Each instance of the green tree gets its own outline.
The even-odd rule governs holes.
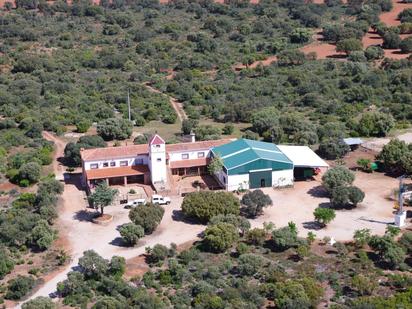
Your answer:
[[[238,199],[232,193],[228,192],[200,191],[201,192],[196,192],[186,195],[183,201],[182,206],[182,211],[186,216],[194,218],[198,220],[203,223],[207,223],[212,217],[222,214],[226,215],[231,214],[238,215],[240,211],[240,204]]]
[[[367,295],[371,295],[378,285],[377,281],[373,278],[370,278],[365,276],[361,274],[356,274],[352,279],[351,285],[352,289],[353,289],[358,292],[359,295],[363,296]]]
[[[4,248],[0,247],[0,279],[3,279],[5,275],[6,275],[12,271],[14,267],[14,261],[10,255],[10,254],[6,248]]]
[[[128,223],[121,225],[119,228],[120,235],[121,235],[123,240],[127,245],[132,246],[136,245],[139,239],[143,237],[144,235],[144,231],[143,227],[140,226],[133,223]]]
[[[366,136],[372,136],[381,137],[386,136],[389,131],[394,127],[395,123],[393,116],[391,114],[379,112],[370,112],[368,113],[364,113],[359,121],[358,130],[359,134]]]
[[[162,220],[164,213],[164,208],[159,205],[145,204],[147,205],[141,205],[132,209],[129,213],[129,217],[132,222],[136,225],[141,226],[144,230],[145,234],[149,234],[153,233]]]
[[[360,248],[364,247],[369,241],[370,237],[371,237],[371,233],[370,229],[359,229],[361,230],[356,230],[354,233],[353,238],[357,247]]]
[[[381,160],[383,163],[386,171],[392,173],[396,174],[400,173],[404,173],[402,162],[402,160],[411,150],[405,142],[398,139],[392,139],[389,143],[385,145],[380,153],[378,154],[377,159]]]
[[[245,218],[241,216],[230,214],[225,215],[221,214],[213,217],[209,220],[208,225],[212,225],[223,222],[231,224],[238,228],[240,232],[242,235],[246,233],[250,228],[250,221]]]
[[[238,233],[237,229],[233,225],[226,223],[217,223],[219,224],[208,226],[204,233],[203,243],[205,247],[208,251],[215,252],[224,252],[229,248],[237,241],[238,237]]]
[[[342,138],[335,138],[333,139],[326,139],[321,142],[319,146],[318,152],[320,156],[328,160],[335,160],[343,157],[350,151],[350,147],[344,142]]]
[[[127,307],[127,304],[124,302],[114,297],[110,296],[103,296],[99,298],[98,298],[96,302],[91,308],[94,309],[121,309]]]
[[[223,127],[222,132],[225,135],[231,135],[234,131],[234,125],[232,123],[228,123]]]
[[[347,168],[343,166],[338,166],[328,170],[322,177],[322,184],[329,194],[332,194],[333,190],[338,187],[343,187],[350,186],[353,182],[355,179],[355,175]]]
[[[98,123],[97,128],[97,133],[105,140],[115,140],[113,139],[123,140],[129,138],[132,132],[132,124],[129,120],[114,118],[109,118]]]
[[[392,236],[386,234],[381,237],[375,235],[369,238],[368,244],[379,256],[381,262],[385,263],[389,268],[394,269],[399,267],[404,261],[406,256],[404,249],[400,246],[393,240]]]
[[[81,166],[81,154],[80,156],[81,149],[90,149],[95,148],[106,147],[106,143],[104,141],[101,136],[96,135],[91,136],[84,136],[80,137],[76,143],[70,142],[65,146],[64,153],[64,157],[68,165],[73,166]]]
[[[262,246],[266,239],[267,235],[266,231],[263,229],[256,228],[249,230],[246,234],[246,241],[250,244],[258,246]]]
[[[97,279],[101,278],[103,276],[108,272],[109,268],[109,261],[103,258],[93,250],[88,250],[83,253],[83,256],[79,260],[79,265],[81,268],[83,273],[86,278]]]
[[[356,51],[360,51],[363,49],[362,42],[358,39],[354,38],[350,38],[348,39],[344,39],[337,42],[336,47],[336,51],[339,52],[343,52],[347,54],[348,55],[353,52]]]
[[[213,175],[223,170],[223,160],[219,157],[221,156],[214,156],[210,162],[209,163],[207,167],[209,174]]]
[[[399,34],[398,34],[393,31],[386,31],[383,36],[383,45],[382,43],[383,48],[390,49],[395,49],[399,48],[401,41]]]
[[[319,207],[317,208],[316,208],[313,214],[314,214],[315,220],[323,226],[325,226],[329,223],[334,219],[336,215],[334,210],[329,208],[323,208]]]
[[[154,264],[159,263],[163,261],[168,257],[169,253],[169,249],[165,246],[160,244],[156,244],[153,248],[146,248],[146,252],[148,255],[148,259],[150,263],[150,264]]]
[[[273,203],[269,195],[263,193],[263,191],[259,189],[255,190],[247,193],[242,197],[241,204],[244,205],[243,210],[247,216],[254,218],[262,214],[263,212],[263,208],[264,208],[274,204]]]
[[[91,125],[91,122],[88,120],[80,120],[76,125],[76,131],[79,133],[83,133],[87,132]]]
[[[41,250],[45,250],[49,248],[52,244],[56,237],[56,231],[52,229],[46,220],[41,220],[36,223],[36,224],[31,233],[30,238],[30,243],[34,246]]]
[[[89,200],[90,202],[97,211],[100,207],[100,212],[102,216],[104,213],[104,208],[112,204],[114,200],[114,199],[118,193],[118,191],[119,190],[110,188],[108,184],[105,182],[101,182],[101,183],[97,185],[93,193],[89,195]]]
[[[39,181],[41,174],[41,166],[36,162],[31,162],[24,164],[20,167],[19,172],[19,176],[20,181],[25,180],[29,181],[29,183],[35,183]]]

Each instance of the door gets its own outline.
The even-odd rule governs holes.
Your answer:
[[[266,171],[262,171],[250,172],[249,174],[249,178],[250,188],[252,188],[271,187],[272,183],[272,173],[271,169]]]

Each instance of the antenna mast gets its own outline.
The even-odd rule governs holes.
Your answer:
[[[127,96],[128,112],[128,120],[131,121],[131,113],[130,98],[130,91],[128,88]]]

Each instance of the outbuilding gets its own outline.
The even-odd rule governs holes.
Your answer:
[[[212,157],[220,157],[224,167],[215,175],[219,181],[228,191],[232,191],[240,189],[249,189],[264,187],[281,187],[293,185],[293,163],[275,144],[245,139],[240,139],[211,149]]]
[[[292,161],[294,166],[294,179],[304,179],[311,178],[315,174],[327,169],[330,166],[311,149],[307,146],[283,145],[278,145],[278,149]]]

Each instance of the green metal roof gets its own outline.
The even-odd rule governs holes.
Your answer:
[[[257,141],[245,139],[240,139],[220,146],[212,148],[213,153],[221,157],[225,167],[228,171],[250,163],[255,161],[262,160],[286,163],[286,166],[294,165],[289,158],[281,152],[277,146],[271,143]],[[284,169],[284,165],[279,169]]]

